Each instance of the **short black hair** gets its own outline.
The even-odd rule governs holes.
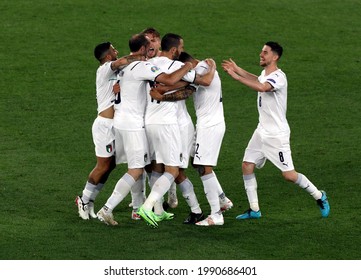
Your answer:
[[[161,47],[162,51],[168,51],[173,47],[179,48],[178,47],[182,38],[180,35],[175,34],[171,33],[166,33],[168,34],[164,35],[161,41]]]
[[[132,36],[129,41],[129,47],[131,52],[135,52],[139,51],[142,46],[146,46],[150,43],[144,34],[136,34]]]
[[[277,59],[280,59],[282,55],[283,51],[283,49],[281,45],[276,42],[270,41],[268,42],[266,42],[265,45],[269,46],[273,52],[274,52],[280,57]]]
[[[105,42],[96,46],[94,50],[94,55],[97,60],[100,61],[104,58],[108,51],[109,51],[111,44],[110,42]]]
[[[178,60],[182,62],[192,62],[194,59],[191,55],[186,52],[181,52],[181,54],[179,56]]]

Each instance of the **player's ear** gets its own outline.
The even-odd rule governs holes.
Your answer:
[[[172,47],[170,50],[172,54],[175,54],[177,52],[177,48],[176,47]]]
[[[145,54],[143,55],[146,56],[146,49],[147,51],[146,46],[141,46],[140,51],[141,54]]]

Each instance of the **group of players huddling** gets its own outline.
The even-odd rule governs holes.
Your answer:
[[[113,211],[130,192],[132,199],[131,205],[132,209],[131,218],[135,220],[143,219],[150,227],[158,227],[159,222],[173,219],[175,214],[167,212],[168,207],[175,208],[178,204],[176,185],[190,208],[190,214],[182,223],[203,226],[224,225],[223,212],[232,208],[233,204],[225,194],[213,169],[216,165],[226,127],[223,110],[221,82],[213,59],[198,60],[184,51],[184,41],[180,35],[169,33],[161,38],[159,32],[153,28],[148,28],[138,34],[132,36],[129,41],[130,54],[119,58],[117,51],[109,41],[95,46],[94,55],[100,63],[96,76],[96,93],[98,108],[98,115],[93,124],[92,131],[97,163],[91,172],[81,195],[76,198],[79,216],[83,219],[96,218],[108,225],[118,225],[113,216]],[[255,183],[254,166],[258,167],[260,159],[263,165],[266,158],[274,162],[265,151],[260,158],[249,146],[246,150],[244,161],[248,157],[250,162],[243,162],[244,181],[250,207],[244,214],[238,215],[237,219],[256,219],[261,217]],[[117,165],[127,162],[128,170],[118,181],[111,195],[103,207],[95,214],[94,201],[107,180],[110,173]],[[192,184],[185,172],[190,162],[197,171],[203,184],[205,194],[210,207],[210,214],[206,216],[202,212]],[[280,168],[286,179],[293,180],[292,176],[296,176],[294,181],[306,190],[311,186],[306,176],[289,169],[285,170],[283,157],[287,157],[287,168],[293,167],[289,146],[287,151],[280,152],[273,147],[267,152],[276,152],[281,159]],[[242,76],[248,73],[236,65],[231,59],[222,64],[223,69],[233,78],[252,88],[259,89],[246,81],[242,81]],[[323,217],[327,217],[330,209],[326,194],[312,185],[312,195],[317,201]],[[269,42],[264,45],[271,49],[270,53],[274,55],[268,64],[273,67],[281,55],[277,49],[278,43]],[[192,94],[196,116],[196,130],[188,112],[185,101]],[[274,78],[263,82],[269,86],[266,91],[275,94],[278,86]],[[162,198],[168,193],[167,203]],[[283,92],[287,95],[287,87]]]

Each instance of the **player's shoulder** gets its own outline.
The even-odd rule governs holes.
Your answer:
[[[111,61],[108,61],[98,66],[97,71],[105,71],[103,70],[107,69],[111,67]]]
[[[203,59],[202,61],[201,61],[196,65],[195,69],[196,73],[201,75],[207,72],[208,72],[209,66]]]
[[[286,76],[285,72],[284,72],[280,69],[279,69],[275,72],[277,72],[277,74],[282,76],[286,78]]]
[[[134,61],[132,62],[122,69],[124,73],[129,72],[134,72],[132,71],[137,70],[144,67],[144,61]]]
[[[286,75],[281,69],[277,69],[277,70],[273,72],[268,76],[267,75],[267,79],[271,79],[280,81],[281,82],[282,80],[282,83],[287,83],[287,79]]]
[[[98,66],[97,71],[96,70],[97,75],[110,75],[114,73],[114,72],[111,68],[111,61],[108,61]]]

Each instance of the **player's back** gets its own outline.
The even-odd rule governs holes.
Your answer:
[[[161,73],[158,68],[153,70],[153,64],[143,61],[137,61],[131,63],[121,71],[120,88],[121,88],[120,101],[115,107],[114,126],[119,129],[134,130],[142,129],[144,126],[144,118],[146,103],[146,98],[149,80],[154,80],[155,77]]]

